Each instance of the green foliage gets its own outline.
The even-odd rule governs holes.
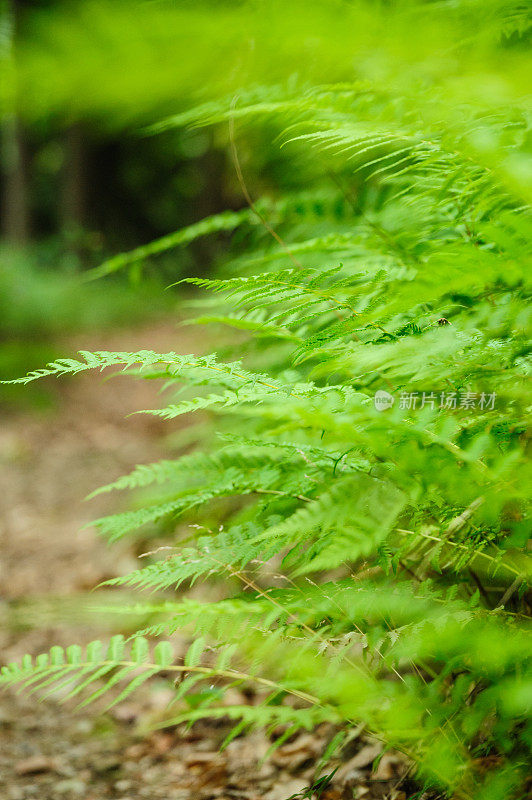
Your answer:
[[[195,321],[234,326],[243,333],[239,351],[231,356],[96,352],[56,361],[17,382],[116,366],[136,376],[162,380],[169,398],[164,407],[146,411],[168,419],[198,411],[214,420],[219,436],[207,442],[208,450],[136,469],[103,490],[140,490],[136,509],[95,522],[110,539],[166,525],[170,554],[153,553],[145,567],[112,583],[165,592],[207,579],[225,586],[226,597],[212,604],[185,598],[141,603],[129,610],[155,617],[124,657],[121,639],[112,640],[107,656],[93,643],[84,657],[76,648],[3,669],[3,683],[89,694],[84,703],[126,681],[118,700],[155,672],[184,674],[175,698],[193,697],[173,721],[219,715],[236,719],[238,733],[249,726],[308,728],[324,720],[347,726],[363,721],[374,734],[413,757],[423,781],[454,798],[492,800],[523,796],[530,741],[531,659],[527,501],[529,496],[528,425],[530,250],[528,115],[522,57],[526,28],[523,7],[512,2],[464,2],[380,4],[373,20],[368,3],[342,3],[342,14],[361,14],[350,48],[359,55],[356,77],[345,78],[346,41],[341,36],[336,61],[329,41],[323,76],[346,81],[324,86],[272,85],[242,89],[238,99],[218,97],[161,125],[260,125],[269,118],[279,127],[285,148],[313,162],[290,193],[256,206],[258,225],[250,226],[254,210],[219,216],[103,266],[102,273],[213,231],[235,230],[235,258],[220,266],[220,278],[190,281],[214,296],[214,312]],[[266,693],[257,706],[224,707],[216,692],[198,693],[202,680],[253,683]],[[184,628],[194,639],[183,663],[176,664],[161,642],[150,659],[145,636],[167,637]],[[292,31],[280,38],[281,67],[287,68],[304,40]],[[256,6],[244,3],[240,12],[223,7],[219,18],[235,14],[243,26]],[[255,68],[272,42],[262,30]],[[115,95],[112,81],[103,106]]]
[[[173,307],[174,300],[161,295],[160,286],[152,282],[139,287],[122,280],[106,287],[102,285],[84,286],[77,272],[73,274],[64,270],[54,271],[42,263],[42,255],[17,252],[5,248],[0,253],[0,369],[3,376],[19,374],[57,355],[57,338],[76,332],[106,329],[149,318]],[[7,387],[3,387],[0,397],[2,403],[15,400],[14,392]],[[18,392],[16,399],[17,404],[23,400]]]
[[[252,212],[245,210],[240,212],[223,212],[219,214],[164,237],[127,253],[117,255],[109,259],[98,267],[90,271],[89,276],[93,278],[98,278],[122,269],[150,257],[190,243],[201,237],[222,231],[232,231],[243,222],[253,218]]]

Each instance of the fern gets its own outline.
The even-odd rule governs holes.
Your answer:
[[[214,125],[229,141],[242,180],[238,151],[252,127],[276,135],[289,172],[289,191],[253,203],[254,208],[223,213],[103,264],[95,277],[213,233],[239,231],[213,277],[187,279],[201,294],[202,314],[190,323],[230,326],[240,332],[237,358],[231,345],[217,355],[82,352],[80,359],[61,359],[13,383],[109,368],[164,382],[165,401],[147,412],[167,420],[200,411],[218,435],[205,425],[206,449],[138,468],[97,491],[133,491],[134,509],[95,521],[99,531],[111,539],[154,530],[169,543],[149,554],[142,567],[109,583],[157,592],[153,599],[122,610],[149,618],[129,644],[114,638],[106,655],[96,642],[83,655],[77,647],[4,668],[0,683],[85,697],[84,703],[114,689],[116,702],[156,672],[180,678],[172,722],[225,715],[235,720],[234,736],[254,725],[293,731],[330,720],[345,730],[361,722],[386,743],[410,755],[423,783],[460,800],[499,800],[523,796],[530,739],[530,611],[528,418],[530,263],[528,110],[521,53],[529,23],[524,5],[506,0],[444,2],[385,4],[385,14],[372,3],[335,4],[327,31],[345,27],[353,36],[332,61],[323,58],[323,83],[261,75],[259,55],[237,96],[229,78],[205,93],[201,104],[151,126],[150,134],[185,125]],[[205,692],[198,708],[186,707],[186,697],[205,681],[254,683],[261,699],[257,705],[227,708],[216,693]],[[193,642],[183,663],[175,663],[162,641],[149,657],[147,638],[169,637],[181,629]],[[287,41],[281,25],[275,49],[300,65],[304,34]],[[199,603],[185,593],[198,580],[217,584],[223,598]],[[252,7],[245,3],[233,13],[251,25]],[[256,38],[258,53],[271,53],[261,27]],[[493,755],[496,766],[484,776],[482,755]],[[320,29],[314,30],[317,52],[324,54]],[[379,410],[377,392],[391,407]],[[356,80],[352,72],[353,52],[358,55]]]
[[[200,638],[192,644],[185,657],[182,665],[173,664],[171,645],[167,642],[159,642],[153,649],[153,660],[150,656],[148,640],[142,637],[135,637],[130,647],[126,648],[123,637],[117,635],[110,641],[105,657],[101,641],[96,640],[87,645],[85,655],[79,646],[73,645],[66,649],[54,646],[49,653],[39,656],[34,663],[28,656],[19,664],[14,663],[2,668],[2,682],[7,685],[19,685],[28,691],[37,691],[52,686],[52,691],[67,690],[66,699],[75,697],[91,687],[93,683],[104,679],[105,683],[90,693],[80,703],[81,707],[96,700],[116,685],[122,683],[126,685],[108,707],[112,706],[123,700],[143,683],[156,673],[195,673],[204,678],[220,677],[237,681],[253,680],[276,691],[287,691],[308,702],[314,702],[314,698],[296,690],[284,689],[273,682],[263,678],[250,675],[225,667],[223,656],[218,659],[220,666],[200,666],[199,662],[204,643]]]

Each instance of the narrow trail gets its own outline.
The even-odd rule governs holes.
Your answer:
[[[127,541],[109,548],[86,523],[98,516],[117,510],[123,500],[117,495],[102,495],[85,504],[82,499],[94,489],[139,464],[165,456],[165,437],[187,422],[168,423],[141,414],[126,418],[130,412],[158,405],[157,385],[121,376],[108,381],[88,373],[58,381],[56,406],[45,413],[10,410],[0,424],[0,651],[2,663],[48,650],[51,645],[81,642],[110,633],[96,620],[77,617],[74,611],[82,598],[101,581],[138,567],[138,560]],[[271,742],[260,732],[238,738],[220,755],[218,748],[229,729],[226,722],[196,724],[189,732],[180,727],[145,733],[150,724],[161,720],[173,692],[166,682],[154,680],[129,701],[104,714],[101,706],[81,712],[50,699],[38,704],[33,696],[5,692],[0,695],[0,800],[103,800],[110,797],[116,800],[210,800],[285,800],[310,784],[316,762],[333,732],[330,725],[288,741],[268,762],[260,763]],[[343,765],[344,785],[324,793],[323,800],[339,800],[344,797],[406,799],[406,795],[396,788],[403,763],[394,754],[383,757],[377,773],[370,777],[371,765],[381,746],[360,736],[355,742],[351,760]],[[172,321],[145,328],[77,338],[63,343],[66,355],[80,349],[198,351],[193,332],[182,333]],[[255,702],[233,689],[232,702]]]

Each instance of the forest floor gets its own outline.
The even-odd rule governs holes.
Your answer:
[[[85,374],[56,382],[57,402],[47,413],[12,410],[2,414],[0,436],[0,663],[16,660],[26,653],[39,654],[54,644],[84,643],[95,637],[108,638],[112,630],[81,609],[92,600],[89,593],[99,582],[139,567],[136,550],[126,542],[110,548],[91,528],[81,528],[93,518],[115,511],[121,498],[106,493],[85,504],[81,501],[92,490],[140,464],[165,456],[165,437],[178,427],[141,414],[126,418],[127,413],[158,405],[156,385],[121,377],[106,382],[100,375]],[[261,761],[272,741],[261,732],[238,737],[221,753],[217,750],[230,728],[230,720],[198,723],[189,730],[176,725],[154,730],[154,723],[162,721],[172,691],[167,682],[154,680],[122,704],[107,712],[98,706],[80,711],[49,698],[37,705],[35,697],[8,691],[0,694],[0,800],[141,800],[230,800],[287,800],[292,796],[311,797],[303,792],[316,778],[316,764],[335,731],[329,726],[291,738],[268,759]],[[408,800],[410,792],[402,777],[408,767],[397,753],[387,751],[373,770],[383,745],[356,730],[332,783],[321,799]],[[65,355],[80,349],[134,350],[139,349],[197,351],[192,332],[176,334],[174,323],[163,323],[145,329],[79,338],[63,343]],[[253,695],[240,695],[235,702],[254,702]]]

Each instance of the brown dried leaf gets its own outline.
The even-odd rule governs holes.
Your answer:
[[[185,762],[188,767],[201,766],[205,766],[203,765],[222,761],[220,754],[216,751],[195,751],[185,758]]]
[[[341,767],[336,774],[336,781],[344,782],[355,776],[356,778],[356,773],[360,770],[370,765],[378,755],[382,752],[383,746],[379,741],[365,746],[352,758]]]
[[[139,705],[135,704],[122,703],[111,710],[111,715],[116,721],[131,724],[135,722],[140,715],[141,709]]]
[[[133,761],[137,761],[146,754],[146,745],[143,741],[142,743],[135,743],[127,747],[124,752],[125,758]]]
[[[305,780],[297,779],[290,779],[283,781],[278,781],[274,787],[268,792],[264,796],[263,800],[286,800],[293,795],[298,793],[307,788],[308,784]]]
[[[374,772],[372,774],[372,778],[380,780],[390,780],[398,777],[404,772],[405,758],[395,751],[387,751],[382,757]]]
[[[57,764],[55,760],[42,755],[35,755],[19,761],[15,765],[15,773],[20,776],[48,772],[57,770]]]
[[[149,741],[151,751],[155,757],[161,758],[169,752],[175,746],[175,737],[170,733],[153,733]]]
[[[293,742],[284,745],[278,748],[272,755],[271,759],[273,763],[280,767],[293,771],[301,767],[304,763],[310,759],[314,760],[323,750],[323,740],[320,739],[310,734],[305,734],[300,736]]]
[[[185,760],[187,768],[194,776],[194,782],[195,786],[202,787],[219,788],[226,785],[227,779],[227,766],[225,761],[218,752],[211,751],[207,752],[196,752],[188,756]]]

